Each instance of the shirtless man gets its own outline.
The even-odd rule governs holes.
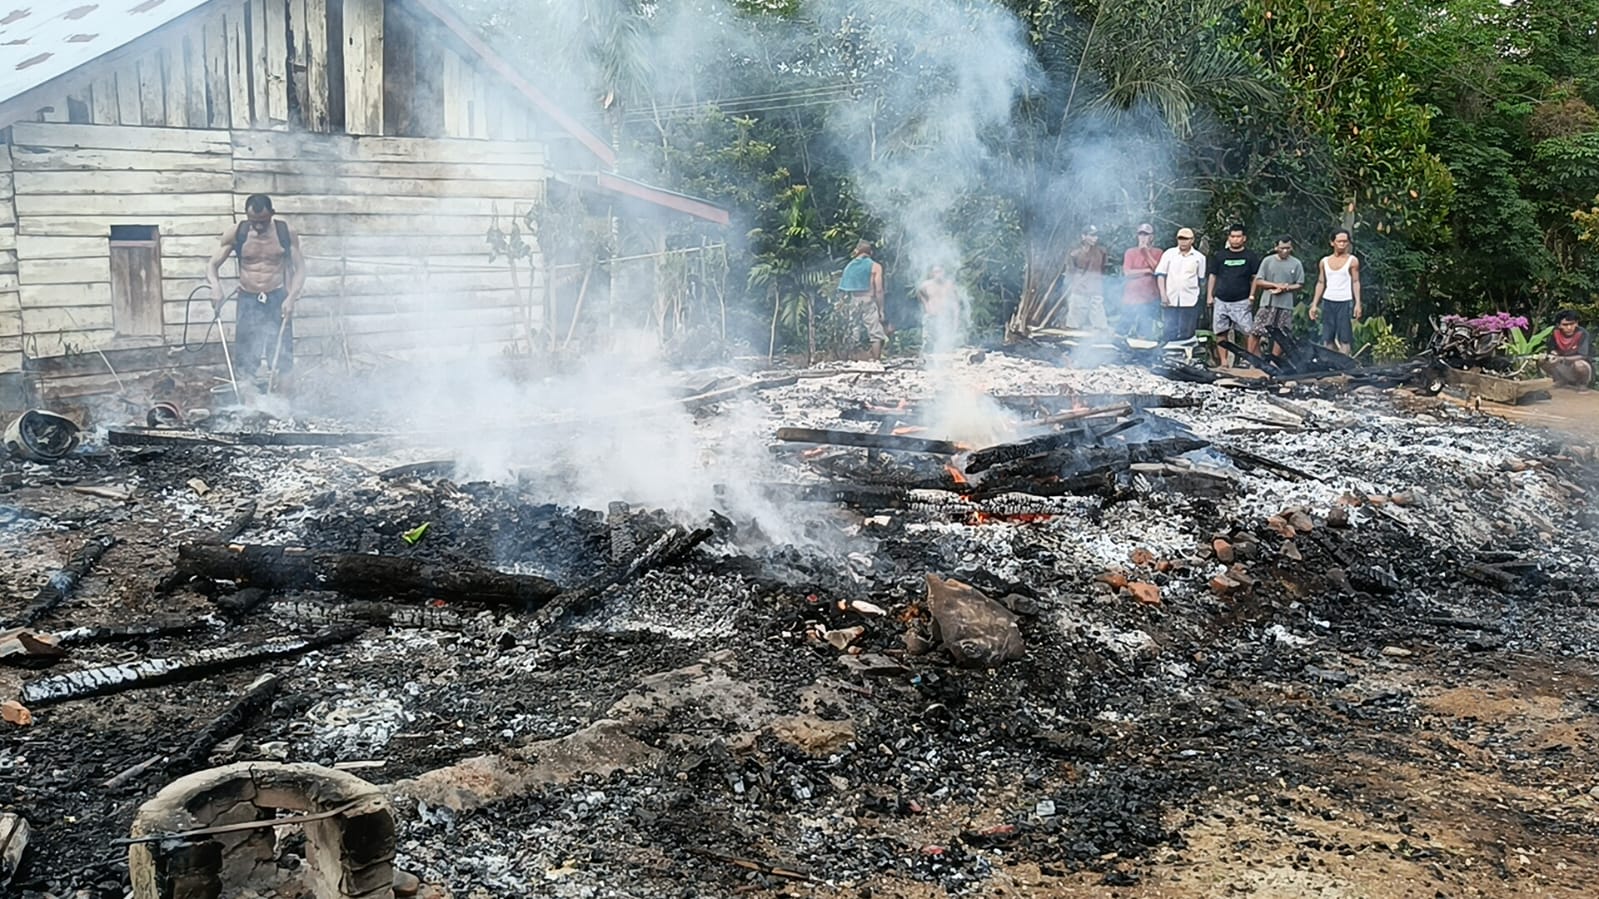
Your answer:
[[[928,278],[917,287],[917,297],[923,309],[923,343],[925,352],[946,352],[954,349],[959,336],[960,301],[955,283],[946,273],[942,266],[931,266]]]
[[[261,369],[275,370],[278,384],[286,389],[293,366],[292,312],[303,290],[307,274],[299,237],[281,220],[275,221],[271,198],[258,193],[246,199],[246,220],[224,232],[208,265],[207,280],[218,315],[228,298],[237,297],[234,356],[246,377],[255,377]],[[220,268],[230,255],[237,255],[239,262],[238,290],[224,296],[220,283]]]

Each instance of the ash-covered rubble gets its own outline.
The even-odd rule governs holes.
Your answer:
[[[52,466],[6,464],[8,616],[91,535],[111,533],[118,542],[35,631],[167,618],[203,622],[203,632],[77,647],[49,673],[18,670],[9,687],[66,670],[357,627],[360,634],[291,659],[49,706],[0,738],[4,808],[27,815],[35,831],[11,892],[122,897],[127,856],[108,847],[163,779],[160,763],[112,788],[104,784],[147,759],[174,757],[266,667],[288,684],[272,706],[214,749],[209,761],[272,760],[337,765],[386,788],[399,813],[398,867],[452,896],[698,896],[849,888],[863,895],[989,895],[1068,882],[1125,886],[1191,849],[1186,829],[1221,797],[1327,785],[1324,760],[1356,752],[1392,755],[1418,713],[1390,675],[1408,667],[1441,679],[1482,653],[1595,661],[1594,550],[1586,501],[1592,461],[1538,433],[1440,401],[1373,389],[1330,400],[1171,382],[1132,367],[1069,371],[996,353],[922,369],[816,370],[680,414],[672,434],[693,433],[703,470],[659,475],[700,480],[690,495],[727,501],[712,509],[574,508],[550,471],[499,483],[386,472],[429,451],[391,441],[341,447],[229,446],[92,449]],[[250,585],[195,576],[171,583],[176,544],[214,539],[255,503],[235,542],[392,557],[439,569],[477,565],[558,585],[560,614],[411,596],[376,602],[308,588],[247,595]],[[961,472],[973,451],[1078,426],[1039,421],[1143,397],[1083,427],[1083,442],[1125,457],[1087,483],[1064,471],[1028,472],[1031,511],[984,510],[982,472]],[[980,597],[1022,641],[982,666],[951,648],[928,575]],[[953,456],[773,441],[779,427],[921,437],[963,444]],[[966,506],[825,501],[776,488],[927,490]],[[1195,447],[1146,457],[1128,451],[1177,436]],[[118,485],[129,498],[69,492],[79,484]],[[1441,886],[1466,862],[1438,857]],[[638,564],[650,547],[683,546]]]

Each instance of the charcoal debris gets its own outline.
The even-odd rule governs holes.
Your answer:
[[[127,867],[104,852],[145,794],[179,769],[235,759],[308,761],[430,791],[397,804],[398,891],[420,895],[717,896],[823,889],[876,896],[1030,894],[1156,883],[1179,865],[1216,873],[1216,841],[1271,840],[1269,851],[1231,850],[1242,888],[1360,892],[1317,871],[1378,859],[1453,895],[1512,845],[1573,847],[1599,768],[1585,733],[1599,708],[1584,698],[1598,646],[1591,503],[1595,458],[1538,432],[1441,401],[1422,410],[1392,392],[1180,382],[1123,366],[1071,371],[991,348],[980,365],[952,363],[994,400],[950,411],[924,372],[901,366],[762,382],[754,417],[723,412],[747,380],[697,374],[692,425],[716,490],[682,491],[663,474],[629,490],[553,493],[570,469],[484,475],[455,446],[253,446],[241,441],[112,448],[98,460],[77,452],[40,471],[7,462],[11,533],[26,550],[8,560],[20,612],[47,574],[97,534],[116,534],[117,546],[43,622],[71,655],[10,700],[0,743],[0,784],[37,826],[12,887],[45,895],[125,895]],[[267,577],[227,556],[244,534],[260,560],[297,548],[331,565],[358,556],[414,572],[490,572],[541,586],[540,603],[483,602],[435,577],[391,588],[317,576],[342,569],[294,563]],[[778,440],[780,427],[866,434],[861,446]],[[132,486],[128,508],[69,492],[72,480]],[[1494,803],[1535,790],[1549,801],[1507,817]],[[1534,852],[1507,866],[1566,883]],[[308,865],[303,842],[283,840],[279,869]],[[389,423],[351,420],[325,434],[385,433]],[[152,595],[150,573],[182,570]]]

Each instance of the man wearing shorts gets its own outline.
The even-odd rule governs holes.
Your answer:
[[[1333,253],[1318,262],[1318,281],[1309,310],[1310,319],[1321,322],[1320,340],[1323,345],[1346,354],[1352,350],[1353,336],[1352,323],[1362,317],[1360,269],[1358,258],[1350,254],[1351,239],[1349,230],[1340,228],[1333,233],[1332,242]],[[1323,301],[1327,302],[1325,312],[1319,309]]]
[[[1277,239],[1273,254],[1264,258],[1255,277],[1253,288],[1258,295],[1258,303],[1249,340],[1249,350],[1259,354],[1263,337],[1269,337],[1273,328],[1287,333],[1292,333],[1294,307],[1298,290],[1302,289],[1305,278],[1303,264],[1293,253],[1292,237],[1285,235]],[[1272,353],[1278,356],[1282,354],[1283,346],[1274,339]]]
[[[845,306],[858,341],[863,333],[868,346],[867,358],[876,361],[881,359],[882,349],[888,338],[884,314],[884,279],[883,266],[872,258],[873,244],[863,239],[858,242],[841,276],[838,291],[845,296]]]
[[[1261,263],[1259,255],[1246,249],[1247,235],[1243,224],[1229,226],[1225,248],[1212,254],[1208,267],[1207,299],[1212,309],[1212,330],[1218,340],[1240,338],[1252,331],[1251,297],[1254,277]],[[1221,367],[1229,368],[1229,353],[1218,346],[1218,360]]]

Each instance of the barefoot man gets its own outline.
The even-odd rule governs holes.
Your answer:
[[[304,287],[306,272],[299,236],[282,220],[275,220],[270,197],[259,193],[246,199],[246,220],[224,232],[207,268],[207,280],[218,314],[228,298],[237,297],[234,354],[243,377],[264,380],[263,370],[276,373],[277,384],[287,390],[288,377],[293,368],[292,313]],[[238,286],[232,295],[223,295],[220,283],[220,268],[230,255],[238,258]]]

